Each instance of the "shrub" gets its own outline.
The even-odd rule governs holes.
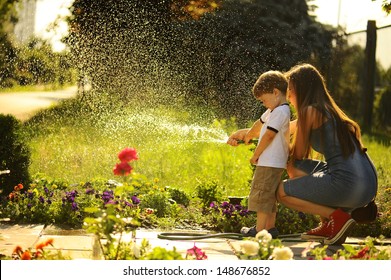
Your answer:
[[[281,233],[286,234],[292,234],[296,233],[305,232],[312,228],[316,227],[319,222],[319,220],[316,216],[312,215],[304,214],[303,212],[299,212],[291,209],[279,203],[276,222],[276,226],[280,231]]]
[[[222,193],[220,188],[216,181],[209,181],[207,182],[198,184],[196,188],[196,196],[201,199],[202,206],[205,208],[209,206],[212,202],[217,201],[221,201],[222,199]]]
[[[245,206],[238,204],[232,204],[226,201],[220,203],[212,202],[207,212],[208,219],[210,220],[210,224],[213,225],[215,230],[225,232],[240,232],[240,229],[244,226],[251,226],[256,223],[255,216],[250,213]]]
[[[171,199],[175,201],[178,204],[180,204],[186,207],[189,206],[190,202],[190,199],[188,195],[182,190],[175,188],[170,187],[166,187],[166,189],[169,193],[171,197]]]
[[[22,123],[12,116],[0,114],[0,171],[9,170],[11,173],[0,175],[0,191],[3,195],[7,195],[13,191],[14,187],[21,183],[27,185],[30,181],[30,176],[28,170],[30,163],[30,157],[31,153],[28,146],[22,130]]]
[[[171,205],[169,194],[168,192],[152,189],[151,191],[146,194],[142,196],[140,196],[141,200],[140,207],[142,209],[153,209],[156,216],[160,218],[167,216],[171,214],[172,203]]]

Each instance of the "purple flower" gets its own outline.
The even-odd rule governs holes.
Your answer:
[[[234,206],[237,211],[243,210],[241,209],[244,208],[240,205],[238,204]]]
[[[107,201],[105,204],[109,204],[114,205],[118,204],[118,201],[112,200]]]
[[[239,215],[243,216],[247,216],[249,213],[250,212],[246,209],[242,209],[239,213]]]
[[[223,215],[224,215],[228,217],[231,217],[232,215],[232,213],[230,209],[225,209],[222,211]]]
[[[27,191],[27,196],[30,200],[31,199],[34,197],[34,193],[30,191]]]
[[[140,203],[140,199],[137,198],[137,196],[132,196],[131,199],[134,205],[135,203],[136,205]]]
[[[73,211],[77,211],[79,208],[77,203],[76,202],[72,202],[71,206]]]
[[[91,194],[93,194],[95,193],[94,189],[88,189],[84,192],[88,195]]]
[[[42,204],[43,203],[45,202],[44,198],[41,196],[40,195],[39,200]]]
[[[109,191],[104,191],[102,195],[102,199],[104,202],[105,203],[106,203],[114,198],[113,191],[111,190],[107,190]]]
[[[230,207],[230,203],[225,201],[225,203],[224,201],[221,205],[222,208],[225,208]]]
[[[132,207],[134,205],[130,203],[131,202],[125,201],[124,200],[124,204],[129,207]]]
[[[70,192],[66,192],[65,196],[66,195],[65,199],[63,198],[62,200],[64,204],[66,200],[67,201],[73,203],[75,200],[75,198],[78,194],[79,193],[75,190],[74,190]]]

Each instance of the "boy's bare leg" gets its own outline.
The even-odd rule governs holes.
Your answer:
[[[270,229],[275,227],[276,219],[276,215],[277,213],[275,212],[273,213],[268,214],[268,220],[267,218],[265,229],[269,230]]]
[[[257,217],[256,228],[257,232],[262,231],[260,230],[266,229],[266,227],[270,218],[269,219],[270,214],[269,213],[261,212],[263,211],[258,211],[257,213]]]

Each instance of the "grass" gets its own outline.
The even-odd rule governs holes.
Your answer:
[[[226,195],[246,195],[248,191],[248,182],[251,178],[252,172],[249,160],[251,153],[249,146],[230,147],[224,141],[229,132],[225,121],[217,121],[212,118],[194,121],[194,112],[190,112],[163,108],[158,109],[140,108],[92,109],[73,103],[76,101],[67,101],[58,108],[43,111],[27,123],[32,154],[31,174],[43,173],[51,177],[75,183],[88,181],[96,178],[115,179],[112,170],[117,161],[117,153],[125,147],[134,147],[138,151],[140,159],[133,165],[134,171],[143,174],[151,180],[158,179],[161,185],[176,187],[188,192],[194,191],[194,186],[201,182],[214,180],[225,188]],[[79,116],[76,120],[75,115]]]

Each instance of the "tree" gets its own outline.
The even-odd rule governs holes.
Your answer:
[[[383,0],[382,7],[383,10],[388,14],[390,14],[391,12],[391,1]],[[376,1],[374,0],[373,0],[371,1]]]
[[[16,56],[16,51],[12,44],[8,35],[12,27],[12,23],[15,23],[17,20],[15,10],[13,4],[18,0],[0,0],[0,56],[0,88],[9,86],[10,78],[12,78]]]

